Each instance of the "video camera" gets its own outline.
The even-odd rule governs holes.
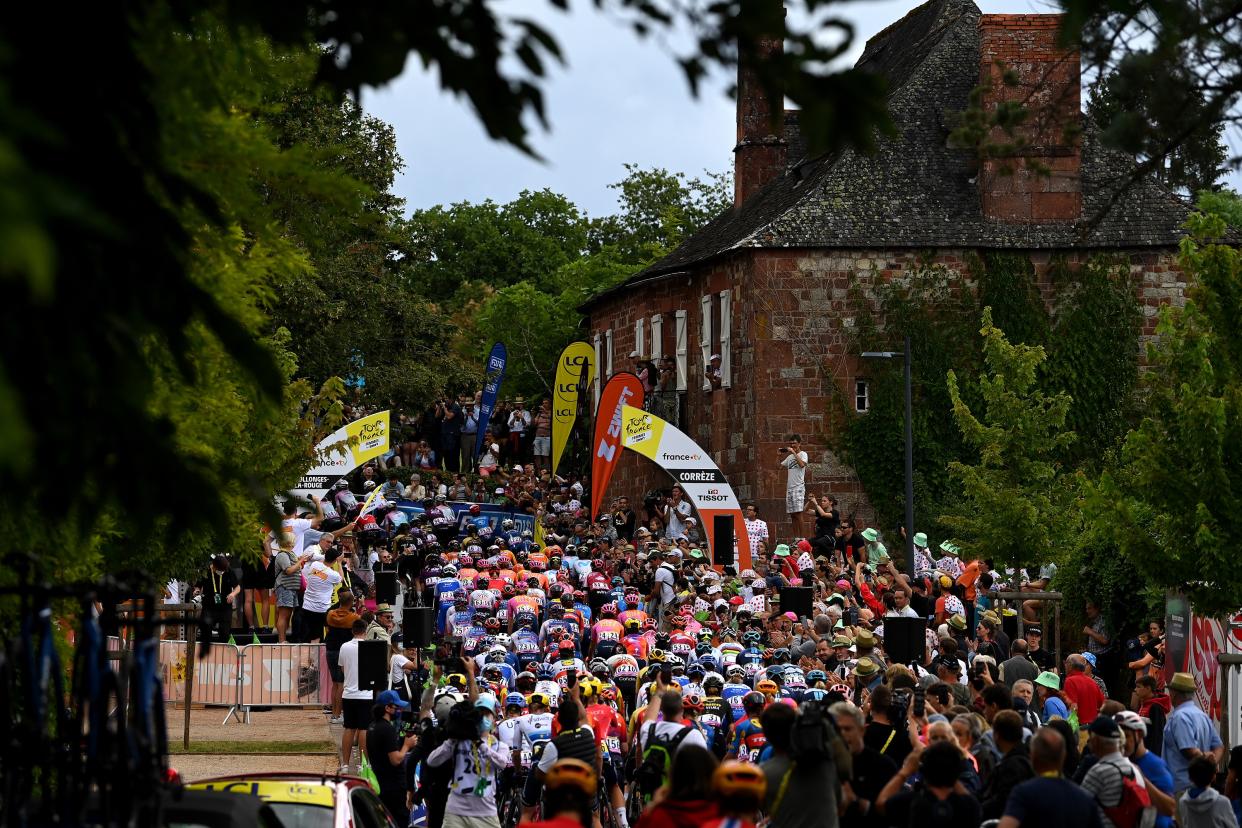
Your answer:
[[[852,757],[838,731],[828,705],[818,700],[807,700],[800,705],[790,733],[790,752],[795,761],[804,765],[811,762],[831,761],[836,764],[838,778],[849,778],[852,770]]]
[[[461,701],[450,709],[446,732],[447,738],[462,741],[475,741],[480,739],[480,726],[482,718],[482,712],[469,701]]]

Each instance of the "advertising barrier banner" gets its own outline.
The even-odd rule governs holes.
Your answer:
[[[622,413],[622,437],[624,447],[649,458],[673,477],[699,514],[703,533],[714,553],[715,516],[722,515],[732,516],[737,550],[736,569],[740,571],[751,567],[751,550],[737,497],[721,471],[707,452],[676,427],[648,412],[626,405]]]
[[[507,352],[504,343],[498,342],[493,345],[487,362],[485,383],[481,397],[475,445],[473,451],[476,458],[480,455],[487,427],[498,397],[506,366]]]
[[[305,499],[312,495],[323,497],[336,481],[368,461],[389,451],[390,431],[389,411],[381,411],[342,426],[315,446],[316,464],[303,474],[298,484],[292,491],[294,495]],[[348,445],[351,439],[357,440],[354,445]]]
[[[581,390],[593,381],[595,374],[593,346],[585,342],[574,342],[566,346],[559,358],[556,372],[553,398],[551,432],[551,471],[555,475],[570,434],[576,421]]]
[[[621,432],[623,411],[624,407],[643,408],[644,393],[641,381],[633,373],[621,372],[616,374],[609,380],[602,393],[595,417],[592,464],[591,518],[596,520],[600,516],[605,493],[621,452]]]

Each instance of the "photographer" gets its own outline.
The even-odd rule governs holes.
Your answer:
[[[787,438],[788,445],[779,449],[781,456],[781,466],[787,471],[786,490],[786,511],[793,526],[794,537],[805,537],[806,533],[803,527],[803,517],[806,505],[805,478],[805,471],[809,461],[809,455],[801,449],[800,435],[791,433]]]
[[[447,739],[427,757],[427,765],[434,768],[448,764],[453,769],[443,823],[446,828],[499,828],[495,786],[497,775],[510,764],[510,752],[497,738],[494,732],[495,698],[488,695],[480,697],[474,702],[462,702],[452,708],[449,715]],[[469,675],[473,686],[473,672]]]
[[[796,723],[800,731],[806,726],[798,721],[799,717],[818,715],[824,717],[833,739],[840,743],[827,711],[806,704],[799,713],[786,704],[769,705],[761,717],[763,732],[773,755],[760,766],[767,780],[767,799],[764,810],[770,817],[769,828],[835,828],[839,825],[838,803],[841,799],[841,772],[838,767],[838,759],[831,756],[796,756],[792,738]],[[845,757],[844,744],[839,756]]]
[[[417,736],[411,732],[403,736],[394,721],[401,711],[410,709],[409,703],[401,699],[395,691],[389,690],[379,693],[373,712],[373,719],[367,730],[366,745],[367,756],[380,787],[380,798],[398,824],[405,825],[409,822],[409,803],[403,766],[407,755],[417,742]]]

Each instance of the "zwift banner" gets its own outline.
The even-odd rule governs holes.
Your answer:
[[[751,567],[751,550],[738,499],[722,473],[708,453],[683,432],[662,419],[641,409],[625,405],[622,414],[622,437],[624,447],[649,458],[671,475],[699,514],[702,529],[711,550],[713,561],[719,557],[715,543],[715,517],[731,516],[737,551],[735,566],[738,572]]]
[[[621,452],[622,419],[624,407],[643,408],[644,392],[641,381],[633,373],[621,372],[616,374],[609,380],[602,393],[595,417],[591,480],[592,484],[591,517],[596,520],[600,516],[605,493]]]
[[[308,498],[311,494],[323,497],[336,481],[366,462],[389,451],[390,431],[389,411],[385,410],[349,423],[336,430],[316,446],[316,465],[305,473],[291,493],[297,497]],[[352,439],[357,441],[352,445],[348,444]]]
[[[480,455],[489,421],[497,400],[507,361],[507,350],[503,343],[497,342],[492,347],[486,366],[486,377],[481,399],[474,452],[476,458]]]
[[[556,372],[553,399],[551,432],[552,454],[552,474],[556,473],[571,431],[576,420],[580,395],[583,388],[590,385],[594,378],[594,347],[586,342],[575,342],[566,346],[559,358]]]

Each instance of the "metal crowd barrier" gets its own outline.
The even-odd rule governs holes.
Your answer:
[[[319,706],[331,703],[332,689],[326,647],[322,644],[250,644],[239,646],[226,643],[213,643],[206,657],[200,657],[195,646],[184,640],[160,641],[159,658],[166,702],[192,703],[229,708],[224,723],[232,718],[249,723],[250,707],[292,707]],[[106,646],[111,652],[125,649],[125,641],[110,637]]]

